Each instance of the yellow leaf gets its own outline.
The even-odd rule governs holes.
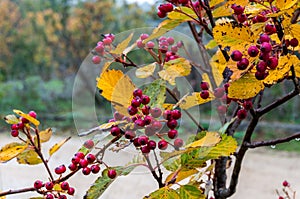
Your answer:
[[[198,18],[196,13],[191,8],[184,6],[180,7],[178,7],[173,10],[173,11],[168,13],[168,18],[174,20],[190,21],[194,19],[192,18],[196,19]]]
[[[126,39],[117,45],[117,47],[113,50],[109,52],[113,54],[119,54],[117,55],[123,54],[123,51],[127,48],[129,44],[132,39],[134,33],[131,33]]]
[[[215,41],[224,48],[228,46],[234,49],[243,49],[243,48],[247,49],[247,47],[255,42],[256,37],[258,37],[258,35],[253,35],[250,29],[250,27],[244,26],[235,25],[232,23],[227,22],[223,23],[220,23],[214,27],[213,32]]]
[[[178,170],[169,174],[166,179],[165,182],[166,183],[170,182],[173,178],[176,178],[176,183],[181,181],[185,179],[186,178],[190,177],[195,174],[199,172],[197,171],[199,170],[193,169],[189,170]]]
[[[144,199],[180,199],[180,197],[178,193],[173,189],[167,186],[166,186],[164,187],[163,187],[151,193],[149,196],[145,196]]]
[[[6,196],[1,196],[0,199],[6,199]],[[1,189],[0,191],[1,193]]]
[[[42,161],[36,152],[32,149],[27,149],[29,150],[26,150],[21,153],[17,156],[17,160],[19,164],[24,164],[33,165],[42,163]]]
[[[260,35],[263,31],[264,33],[264,30],[266,22],[260,22],[262,23],[258,23],[252,24],[250,28],[252,33],[255,35]]]
[[[167,81],[172,85],[175,85],[175,78],[189,75],[191,70],[191,66],[189,62],[189,61],[184,58],[177,58],[177,59],[166,62],[164,66],[164,69],[162,70],[158,73],[161,78]]]
[[[257,95],[260,91],[264,89],[264,86],[263,81],[257,80],[254,75],[255,74],[249,73],[247,73],[239,79],[235,81],[234,81],[230,84],[228,92],[228,96],[229,98],[238,99],[248,99],[253,97]]]
[[[285,10],[290,8],[295,5],[298,1],[299,0],[276,0],[276,7],[280,10]]]
[[[214,9],[212,13],[214,18],[216,18],[228,16],[232,15],[233,13],[232,9],[226,5],[224,5],[219,7],[215,9]]]
[[[103,124],[98,127],[99,130],[105,130],[111,128],[113,126],[119,125],[120,124],[127,123],[127,121],[125,120],[121,120],[123,121],[119,121],[106,123]]]
[[[172,110],[175,105],[176,104],[164,103],[162,107],[166,110]]]
[[[46,130],[40,132],[39,134],[40,140],[41,142],[45,142],[49,141],[52,135],[52,129],[51,128],[47,128]]]
[[[140,78],[146,78],[152,75],[154,72],[156,68],[156,62],[153,63],[148,65],[147,65],[137,69],[136,72],[135,71],[137,77]]]
[[[9,144],[8,144],[1,148],[0,153],[0,163],[3,163],[8,161],[12,159],[21,153],[26,149],[28,145],[23,143],[20,143],[14,142]]]
[[[215,132],[207,132],[205,136],[199,140],[195,141],[190,144],[187,145],[186,148],[191,148],[208,147],[215,146],[217,144],[221,141],[221,137],[220,137],[219,133]]]
[[[63,146],[71,137],[69,137],[63,140],[58,143],[57,143],[50,148],[49,151],[49,155],[51,156]]]
[[[12,111],[16,112],[15,113],[24,118],[28,120],[28,121],[36,126],[37,126],[41,123],[36,119],[34,118],[29,115],[22,112],[23,111],[17,110],[16,109]]]
[[[108,71],[108,69],[113,62],[111,61],[109,61],[105,63],[102,69],[102,73],[106,71],[107,69]]]
[[[210,7],[212,7],[224,2],[224,0],[211,0],[209,3]]]
[[[199,92],[195,92],[193,93],[192,94],[192,95],[187,96],[179,101],[181,101],[181,103],[179,105],[180,108],[184,109],[188,109],[194,106],[206,103],[214,99],[214,96],[211,92],[209,98],[205,99],[203,99],[200,97],[200,93]]]
[[[278,65],[275,70],[269,70],[269,74],[263,81],[265,84],[270,85],[274,84],[285,77],[285,75],[289,72],[292,65],[297,66],[295,65],[299,65],[299,59],[294,55],[288,55],[284,56],[280,56],[279,60]]]
[[[296,72],[296,77],[300,78],[300,61],[298,60],[296,64],[294,64],[295,74]]]
[[[15,124],[19,123],[19,120],[15,115],[11,114],[13,115],[8,115],[4,117],[5,122],[9,124]]]

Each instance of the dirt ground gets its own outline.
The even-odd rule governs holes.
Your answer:
[[[269,150],[263,149],[249,151],[244,162],[238,187],[237,192],[231,199],[274,199],[279,198],[274,191],[281,188],[281,184],[283,180],[288,180],[291,184],[295,191],[300,190],[300,154],[278,152],[270,148]],[[100,199],[140,199],[155,189],[157,185],[152,179],[151,174],[142,168],[136,168],[129,176],[123,177],[119,177],[106,191]],[[4,164],[0,164],[0,190],[16,189],[24,187],[31,187],[33,183],[36,179],[47,180],[43,165],[32,166],[20,165],[14,160]],[[53,155],[50,161],[50,167],[53,169],[60,164],[64,164],[68,165],[73,154],[80,146],[83,142],[78,138],[72,138],[69,142],[64,145],[57,154]],[[79,172],[69,181],[70,185],[76,187],[76,193],[73,199],[78,199],[82,198],[85,192],[97,176],[94,175],[84,176]],[[117,154],[117,156],[109,154],[106,160],[110,165],[120,165],[129,162],[134,153],[130,150]],[[6,197],[9,199],[26,199],[37,195],[34,193],[24,193],[26,194],[13,195]],[[55,137],[49,142],[44,145],[45,150],[63,138]],[[0,137],[0,146],[15,139],[2,135]]]

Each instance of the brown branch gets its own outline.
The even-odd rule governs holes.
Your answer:
[[[158,176],[156,172],[155,171],[155,170],[152,165],[150,160],[148,154],[143,154],[147,162],[149,168],[153,176],[158,183],[160,189],[161,188],[165,186],[165,185],[162,181],[162,175]]]
[[[300,132],[298,132],[290,136],[282,138],[272,140],[256,142],[252,143],[245,143],[245,145],[249,148],[255,148],[265,146],[269,146],[278,144],[283,143],[285,143],[297,138],[300,138]]]
[[[18,189],[14,190],[11,190],[0,192],[0,197],[3,196],[14,194],[22,193],[27,192],[37,191],[37,189],[33,187],[29,187],[27,188]]]

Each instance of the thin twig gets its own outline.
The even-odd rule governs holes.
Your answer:
[[[14,194],[22,193],[26,192],[30,192],[38,190],[37,189],[33,187],[30,187],[26,188],[19,189],[13,190],[11,190],[0,192],[0,197],[3,196]]]

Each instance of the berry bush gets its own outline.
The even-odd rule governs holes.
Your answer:
[[[151,193],[145,193],[145,198],[211,198],[222,199],[230,197],[235,193],[243,160],[247,151],[252,148],[280,144],[300,137],[300,132],[287,137],[279,137],[273,140],[252,141],[256,126],[264,115],[299,95],[300,89],[299,81],[300,73],[299,47],[300,31],[299,17],[300,7],[299,1],[265,0],[211,1],[205,0],[170,0],[158,5],[157,16],[163,20],[150,34],[144,33],[138,35],[133,31],[122,41],[116,43],[117,37],[113,34],[104,34],[91,52],[92,56],[90,62],[102,69],[97,80],[97,88],[101,91],[101,95],[112,104],[114,113],[109,121],[85,132],[81,132],[79,136],[86,136],[98,131],[109,132],[109,140],[104,144],[95,138],[86,140],[70,161],[51,169],[48,164],[49,159],[69,138],[63,140],[49,149],[49,154],[47,160],[41,150],[43,143],[48,141],[52,134],[51,128],[39,130],[40,123],[34,110],[27,113],[14,109],[15,115],[7,115],[4,120],[11,125],[11,136],[20,141],[4,145],[0,152],[0,162],[4,163],[14,158],[21,164],[44,164],[49,179],[38,179],[32,183],[32,187],[28,188],[0,192],[0,196],[31,191],[35,191],[43,198],[66,198],[76,194],[76,188],[67,181],[79,171],[85,176],[92,175],[100,176],[86,192],[84,198],[91,199],[99,198],[110,184],[120,176],[126,176],[139,166],[145,166],[151,173],[159,188]],[[188,26],[198,47],[198,55],[203,61],[204,65],[192,60],[184,42],[165,34],[181,24]],[[210,131],[201,124],[201,120],[193,116],[190,109],[206,103],[212,103],[222,127],[215,131]],[[116,153],[129,147],[134,148],[143,158],[135,160],[123,166],[112,166],[104,161],[105,152],[110,149]],[[184,93],[178,88],[180,80],[192,74],[194,68],[202,74],[198,91]],[[272,89],[273,85],[291,82],[290,92],[283,94],[269,104],[264,104],[264,91]],[[137,64],[129,53],[136,49],[145,52],[151,57],[152,63]],[[187,132],[181,127],[183,115],[197,127],[197,133],[186,139]],[[247,126],[240,147],[233,136],[243,121]],[[283,196],[278,192],[279,198],[289,198],[288,192],[289,182],[283,181]],[[227,177],[227,164],[232,158],[236,161],[232,164],[233,170],[228,184]],[[134,77],[126,74],[127,69],[135,70]],[[137,87],[137,80],[151,82]],[[210,37],[209,43],[203,43],[203,36]],[[207,52],[214,54],[210,59]]]

